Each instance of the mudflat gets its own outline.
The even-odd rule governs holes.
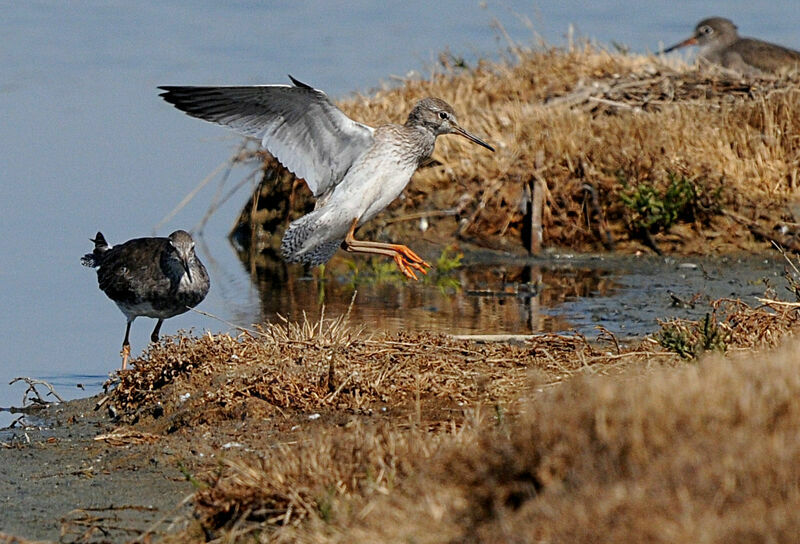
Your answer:
[[[90,540],[127,541],[147,532],[150,527],[159,532],[170,526],[171,520],[186,512],[178,506],[182,498],[192,492],[192,487],[177,468],[175,452],[170,449],[168,440],[153,442],[144,435],[120,446],[112,445],[114,438],[101,439],[116,430],[106,409],[94,410],[98,397],[71,401],[44,408],[27,419],[29,424],[0,431],[0,542],[11,540],[8,534],[35,540],[70,541]]]

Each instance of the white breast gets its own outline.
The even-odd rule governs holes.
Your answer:
[[[359,218],[359,224],[369,221],[382,211],[403,192],[417,168],[417,162],[413,161],[398,148],[386,147],[367,157],[349,172],[334,192],[326,207],[337,207],[348,210],[350,217]]]

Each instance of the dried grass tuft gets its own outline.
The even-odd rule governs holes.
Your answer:
[[[450,499],[444,525],[458,528],[459,540],[478,542],[607,542],[624,541],[671,542],[722,542],[758,540],[792,542],[800,527],[796,511],[800,503],[800,441],[795,430],[800,422],[800,361],[795,344],[781,351],[729,358],[713,357],[698,365],[670,371],[658,371],[635,380],[577,379],[529,403],[523,415],[506,430],[484,428],[471,449],[454,448],[431,463],[424,476],[428,487],[446,489]],[[418,518],[392,531],[391,542],[414,535]],[[376,508],[365,535],[382,534],[376,527],[384,509]],[[410,504],[426,500],[424,495],[405,499],[418,516],[426,514]],[[431,513],[420,524],[430,526]]]
[[[348,326],[343,318],[268,325],[257,332],[243,332],[236,336],[207,334],[199,338],[173,337],[154,345],[136,362],[133,371],[122,373],[112,399],[127,422],[135,422],[144,417],[168,422],[173,431],[183,426],[241,417],[244,411],[251,415],[287,410],[314,411],[333,409],[359,413],[371,412],[381,406],[406,406],[422,397],[455,404],[507,399],[520,389],[531,366],[539,366],[554,375],[575,371],[581,365],[589,365],[594,354],[592,347],[582,338],[551,335],[545,335],[525,345],[478,345],[440,335],[409,333],[369,336]]]
[[[408,476],[417,459],[429,457],[436,444],[436,439],[421,440],[412,433],[391,432],[388,426],[376,427],[352,423],[344,432],[334,428],[317,434],[311,444],[278,444],[257,457],[225,460],[221,471],[208,487],[198,492],[195,498],[196,511],[205,527],[217,529],[247,522],[276,527],[296,527],[310,519],[329,522],[339,515],[337,508],[344,500],[354,496],[365,497],[390,494],[398,480]]]

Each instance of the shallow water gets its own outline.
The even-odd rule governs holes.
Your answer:
[[[710,302],[724,297],[737,298],[752,304],[770,288],[782,288],[783,263],[773,256],[761,257],[682,259],[644,256],[586,255],[551,253],[543,257],[527,258],[493,255],[467,255],[466,265],[445,274],[434,271],[420,282],[409,282],[393,271],[378,278],[368,272],[331,274],[322,279],[301,275],[299,268],[273,262],[269,272],[261,268],[254,275],[252,298],[257,305],[258,318],[234,317],[238,323],[315,320],[348,314],[348,327],[368,333],[375,331],[426,331],[453,334],[530,334],[554,332],[575,332],[595,339],[603,327],[623,341],[657,331],[659,319],[674,317],[699,319],[711,310]],[[77,397],[97,391],[107,376],[77,373],[58,372],[37,376],[53,384],[58,392]],[[226,330],[226,324],[212,321],[205,329]],[[24,386],[20,384],[19,398],[11,398],[19,407]]]
[[[397,275],[374,282],[371,275],[355,280],[350,272],[320,280],[292,274],[276,283],[263,271],[257,274],[262,316],[274,322],[284,318],[293,321],[317,318],[323,306],[328,317],[350,312],[350,324],[368,329],[432,331],[453,334],[526,334],[574,331],[589,337],[597,337],[599,325],[622,338],[638,337],[658,330],[657,320],[670,317],[699,318],[710,310],[709,301],[732,296],[751,303],[769,287],[782,285],[782,263],[773,257],[682,259],[642,256],[581,255],[555,253],[539,258],[480,258],[450,273],[439,275],[435,271],[421,282],[407,282]]]
[[[216,196],[224,194],[248,172],[233,171],[228,185],[220,190],[217,178],[163,225],[156,226],[209,172],[228,159],[241,140],[220,128],[187,117],[157,98],[157,85],[286,82],[287,72],[338,97],[376,87],[394,76],[428,72],[443,49],[472,62],[479,57],[497,57],[508,41],[491,24],[496,18],[514,43],[531,44],[536,33],[553,44],[563,44],[570,23],[582,35],[606,44],[615,41],[642,52],[684,38],[698,19],[711,14],[728,14],[746,32],[800,49],[795,20],[796,2],[709,1],[702,3],[582,2],[556,1],[451,2],[433,14],[422,0],[399,3],[350,2],[347,9],[329,2],[194,2],[186,5],[172,1],[51,3],[2,0],[0,4],[0,74],[0,177],[0,304],[0,406],[19,404],[24,387],[3,385],[18,375],[49,379],[66,398],[95,393],[108,372],[119,366],[118,352],[124,332],[124,316],[97,290],[94,272],[79,265],[79,257],[91,248],[88,238],[101,229],[111,242],[198,225]],[[446,297],[433,286],[360,286],[354,312],[380,328],[435,328],[450,332],[517,332],[559,329],[563,325],[590,330],[594,323],[619,313],[622,326],[625,306],[600,303],[623,293],[637,293],[636,281],[669,285],[669,266],[643,279],[633,270],[608,270],[593,263],[567,271],[559,265],[537,264],[543,279],[539,293],[506,293],[500,276],[468,271],[459,274],[462,290]],[[246,186],[221,206],[204,227],[200,252],[211,272],[212,290],[201,309],[243,326],[280,314],[297,316],[303,304],[287,299],[289,288],[262,295],[227,241],[227,233],[248,195]],[[192,313],[166,321],[163,330],[167,335],[181,328],[229,330],[226,324]],[[353,295],[345,283],[329,282],[325,298],[330,312],[340,311]],[[146,346],[153,322],[138,319],[131,332],[134,356]],[[660,309],[668,300],[645,289],[637,306]],[[653,324],[649,316],[625,326],[638,332]],[[585,291],[563,285],[571,276]],[[298,290],[318,288],[299,283]]]

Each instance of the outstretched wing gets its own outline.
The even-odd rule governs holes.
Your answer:
[[[164,92],[160,96],[189,115],[228,127],[242,134],[258,138],[270,153],[295,175],[305,180],[315,197],[319,197],[339,183],[356,159],[373,143],[373,129],[349,118],[329,100],[325,93],[300,82],[290,77],[295,85],[233,86],[211,87],[159,86]]]

